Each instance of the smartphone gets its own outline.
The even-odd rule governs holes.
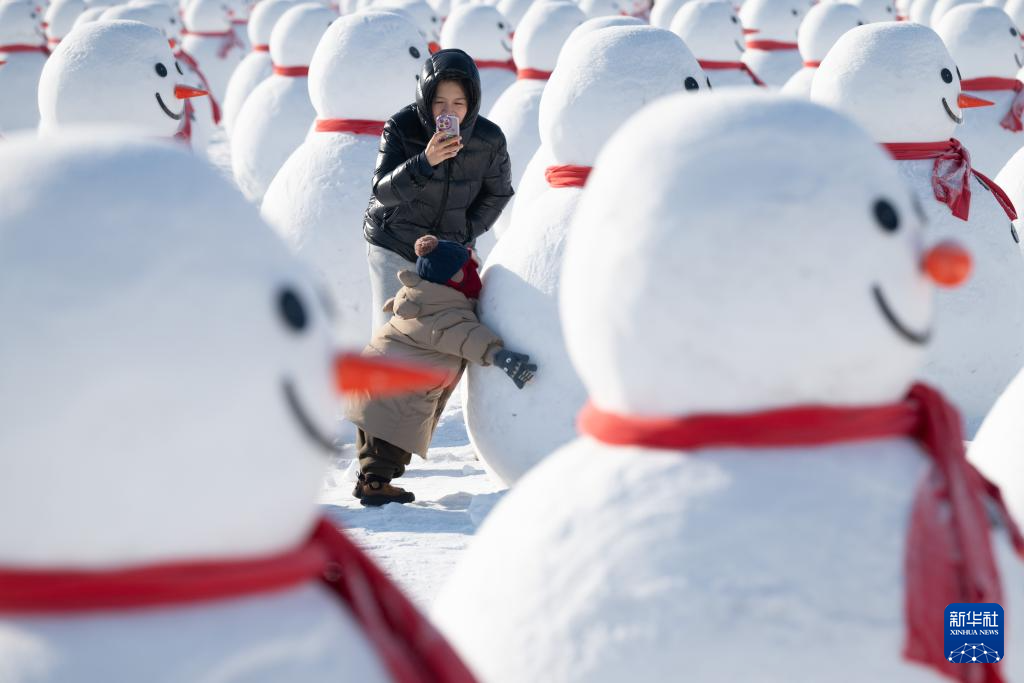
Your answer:
[[[455,114],[440,114],[436,119],[436,130],[445,134],[446,138],[458,137],[460,131],[459,124],[459,119]]]

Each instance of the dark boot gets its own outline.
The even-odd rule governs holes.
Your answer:
[[[397,503],[401,504],[414,502],[415,498],[414,494],[399,487],[392,486],[389,480],[373,474],[366,475],[360,474],[354,490],[353,495],[365,506],[380,506],[390,503]]]

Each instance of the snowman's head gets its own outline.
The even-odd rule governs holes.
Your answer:
[[[616,129],[632,114],[655,99],[683,90],[693,93],[710,91],[708,79],[682,40],[671,31],[647,26],[623,26],[598,30],[565,46],[560,55],[558,64],[542,95],[539,111],[539,129],[542,143],[547,146],[558,164],[592,165],[597,153]]]
[[[585,21],[585,16],[575,3],[553,0],[548,2],[536,3],[525,13],[517,30],[513,48],[513,59],[518,67],[550,71],[554,69],[560,50],[571,33]]]
[[[798,31],[798,44],[801,56],[805,61],[818,62],[822,61],[836,41],[849,30],[868,23],[857,6],[845,3],[827,3],[816,5],[809,10]]]
[[[559,53],[559,60],[561,59],[561,55],[566,52],[569,47],[590,34],[597,31],[615,26],[641,26],[646,25],[641,20],[635,17],[620,15],[606,16],[587,19],[572,31],[564,43]]]
[[[596,404],[606,409],[645,416],[758,410],[800,404],[870,404],[898,400],[908,388],[925,354],[931,329],[931,287],[924,273],[923,214],[892,162],[862,130],[837,112],[794,98],[730,92],[707,98],[672,96],[645,109],[621,127],[599,156],[571,226],[562,276],[561,313],[569,354]]]
[[[518,27],[526,13],[535,3],[531,0],[499,0],[496,4],[497,8],[502,14],[513,26]]]
[[[581,9],[588,18],[595,18],[607,16],[628,16],[631,5],[630,0],[580,0],[579,5]]]
[[[269,49],[272,60],[275,65],[285,67],[308,66],[321,38],[328,28],[338,17],[336,13],[320,4],[307,2],[293,6],[284,12],[271,31]]]
[[[1007,14],[997,7],[974,4],[958,7],[947,13],[939,23],[936,30],[959,67],[965,79],[988,77],[1014,78],[1024,64],[1024,50],[1019,31]]]
[[[940,22],[948,12],[957,7],[968,4],[973,4],[978,2],[978,0],[938,0],[932,9],[929,16],[929,21],[927,25],[936,30]]]
[[[92,131],[43,140],[7,141],[0,149],[0,194],[9,198],[0,217],[0,308],[6,322],[0,340],[0,406],[5,416],[0,441],[0,514],[16,523],[0,525],[0,564],[20,566],[112,566],[168,560],[249,556],[282,551],[300,541],[314,520],[321,475],[332,451],[330,440],[336,416],[329,329],[305,270],[247,202],[212,167],[175,145],[149,141],[113,142]]]
[[[319,43],[310,65],[309,88],[311,100],[319,118],[361,119],[383,121],[408,103],[409,92],[415,89],[416,79],[428,54],[427,45],[414,24],[400,13],[368,11],[341,17],[331,26]]]
[[[253,8],[247,29],[250,42],[253,46],[260,45],[268,45],[273,28],[282,15],[295,4],[295,0],[263,0]]]
[[[176,49],[181,37],[182,21],[176,10],[167,4],[158,0],[138,0],[128,5],[117,5],[104,12],[103,19],[124,19],[141,21],[161,30],[172,43],[172,49]]]
[[[713,61],[739,61],[745,49],[742,27],[737,13],[730,4],[719,0],[697,0],[684,4],[672,19],[669,28],[682,39],[698,59]]]
[[[755,32],[750,37],[756,40],[773,40],[791,42],[796,42],[798,28],[809,7],[807,0],[746,0],[738,12],[743,27]]]
[[[78,17],[86,8],[83,0],[56,0],[47,7],[44,15],[45,33],[48,39],[52,42],[60,41],[69,33]]]
[[[395,9],[400,10],[408,14],[410,19],[417,27],[426,42],[439,42],[442,22],[436,11],[426,0],[384,0],[373,5],[373,9]]]
[[[512,27],[495,7],[488,5],[473,5],[465,4],[453,9],[442,29],[440,43],[443,48],[456,48],[465,51],[476,61],[504,61],[512,58]]]
[[[110,6],[104,5],[100,5],[98,6],[90,6],[79,15],[74,24],[74,29],[81,25],[89,24],[98,21]]]
[[[229,7],[226,0],[191,0],[186,6],[183,16],[185,25],[189,31],[202,32],[222,32],[231,30]]]
[[[896,8],[893,0],[855,0],[852,4],[859,9],[866,23],[889,21],[896,21]]]
[[[0,46],[7,45],[43,45],[46,41],[42,26],[42,16],[36,9],[36,4],[27,0],[6,0],[0,3]]]
[[[827,54],[816,74],[811,89],[811,100],[839,109],[859,123],[879,142],[931,142],[949,139],[963,118],[963,111],[959,105],[960,79],[956,63],[937,34],[929,28],[910,22],[885,22],[858,27],[845,33]]]
[[[98,21],[77,28],[64,39],[46,62],[40,77],[38,98],[41,130],[49,132],[72,125],[87,124],[121,125],[143,135],[170,137],[179,129],[184,110],[181,67],[174,58],[163,31],[137,21]]]

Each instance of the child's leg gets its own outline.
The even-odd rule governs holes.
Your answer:
[[[353,493],[365,505],[382,505],[390,502],[407,503],[416,499],[412,493],[390,484],[390,480],[401,475],[411,460],[411,454],[388,442],[370,435],[359,428],[356,441],[360,467],[359,481]]]

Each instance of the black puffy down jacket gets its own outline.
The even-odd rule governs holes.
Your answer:
[[[416,102],[402,109],[387,121],[381,139],[372,186],[373,194],[365,214],[364,233],[366,241],[397,253],[411,261],[417,260],[412,246],[418,238],[426,234],[468,245],[492,226],[514,193],[510,182],[510,166],[504,134],[497,125],[479,115],[480,99],[479,72],[471,57],[461,50],[448,49],[437,52],[425,63],[418,82]],[[460,127],[464,148],[454,157],[432,168],[425,158],[425,148],[436,129],[430,106],[438,83],[450,79],[459,80],[467,90],[468,112]]]

